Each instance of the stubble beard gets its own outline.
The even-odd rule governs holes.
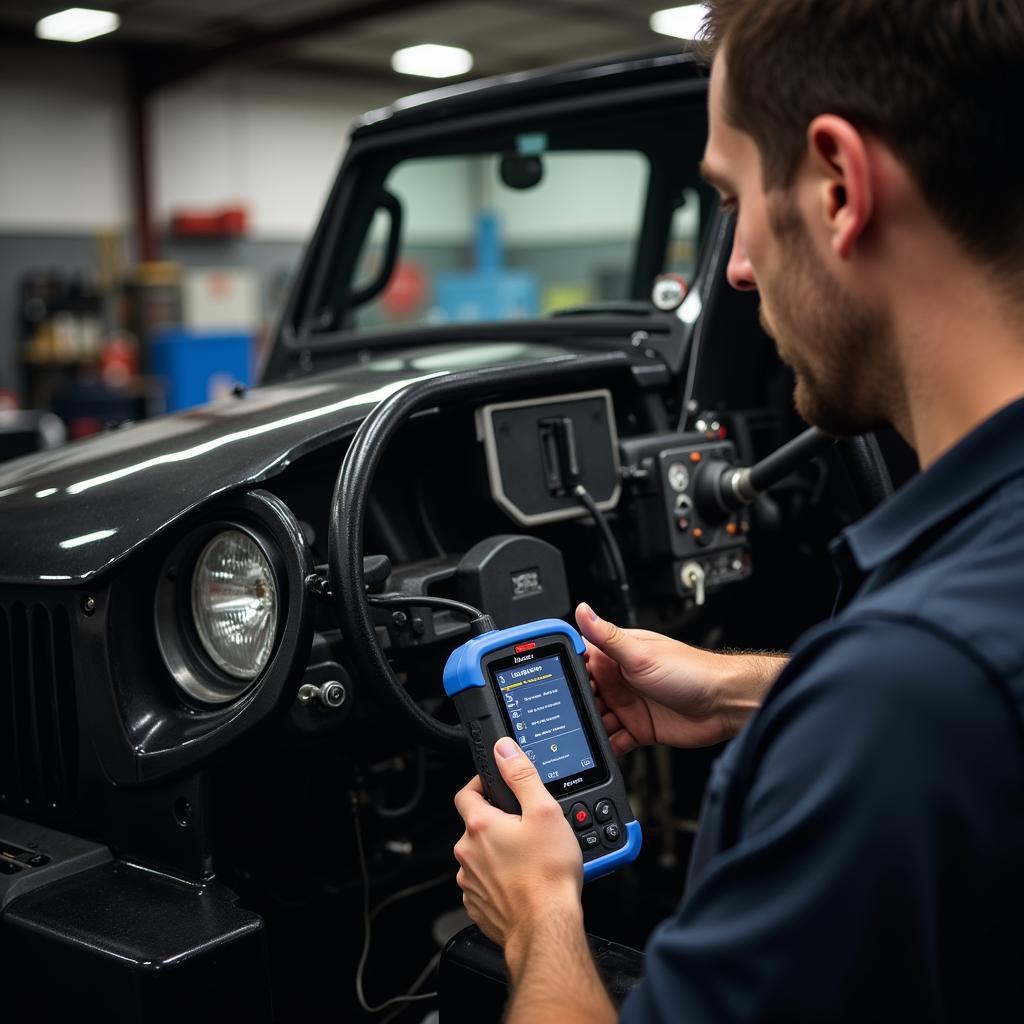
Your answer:
[[[887,315],[847,293],[820,262],[799,212],[794,204],[777,198],[770,206],[770,222],[781,252],[779,279],[762,288],[761,323],[767,334],[775,340],[781,358],[795,373],[794,403],[803,420],[836,437],[846,437],[874,430],[890,422],[898,379],[892,359],[891,328]]]

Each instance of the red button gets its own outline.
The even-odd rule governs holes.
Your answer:
[[[581,802],[576,802],[569,808],[569,813],[573,821],[574,827],[578,832],[590,826],[591,816],[589,810],[585,804]]]

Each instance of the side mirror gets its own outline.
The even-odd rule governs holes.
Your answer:
[[[401,238],[402,216],[402,207],[398,197],[381,188],[374,213],[374,217],[380,211],[384,211],[390,218],[387,241],[383,260],[375,277],[366,284],[350,291],[345,305],[351,310],[366,303],[377,297],[388,285],[397,264]]]

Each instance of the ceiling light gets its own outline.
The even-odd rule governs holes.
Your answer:
[[[707,4],[692,4],[684,6],[660,10],[651,15],[649,24],[652,30],[658,33],[687,40],[694,40],[699,37],[709,10]]]
[[[71,42],[80,42],[115,31],[120,25],[120,17],[115,13],[107,11],[74,7],[45,17],[36,23],[35,34],[38,38],[49,40]]]
[[[397,73],[432,78],[446,78],[458,76],[469,72],[473,66],[473,58],[470,52],[462,48],[433,44],[422,44],[399,50],[392,55],[391,66]]]

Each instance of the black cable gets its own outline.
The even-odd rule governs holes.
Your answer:
[[[430,607],[454,612],[470,619],[479,618],[483,613],[471,605],[451,599],[432,596],[426,596],[390,593],[375,595],[367,595],[368,602],[372,605],[383,607]]]
[[[635,627],[637,623],[631,596],[631,591],[621,550],[607,520],[588,491],[581,483],[574,488],[573,493],[586,509],[598,528],[611,563],[614,578],[617,583],[625,617],[625,624],[629,627]]]
[[[424,596],[388,593],[375,595],[369,593],[366,598],[369,605],[386,608],[425,607],[449,611],[467,617],[475,636],[496,629],[494,621],[490,616],[469,604],[451,599],[432,596]]]

